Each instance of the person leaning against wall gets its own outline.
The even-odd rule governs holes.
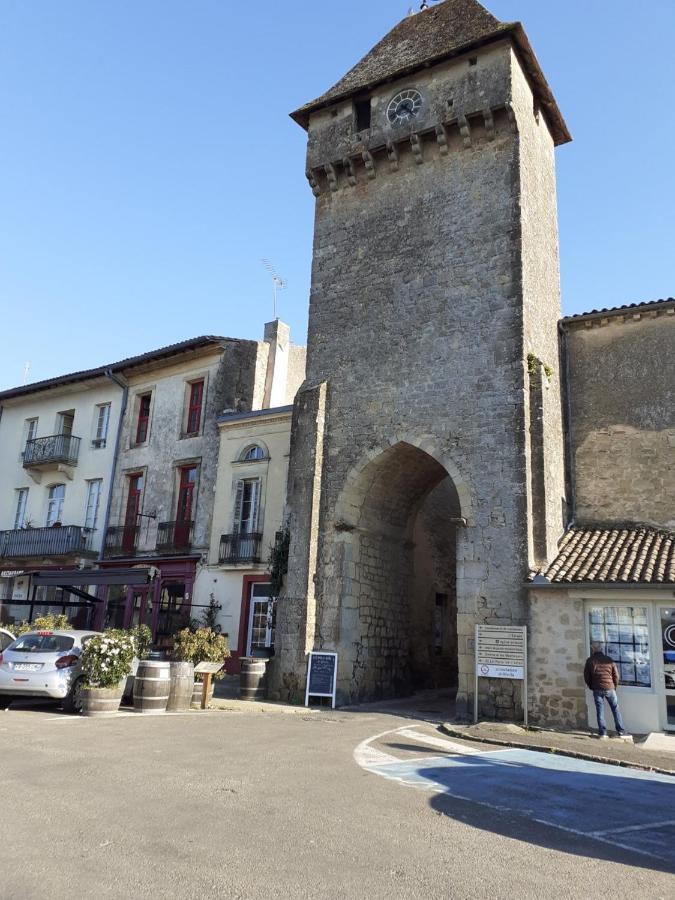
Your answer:
[[[596,709],[598,728],[598,735],[600,739],[607,739],[607,730],[604,707],[605,700],[607,700],[613,715],[617,735],[622,738],[626,733],[619,708],[616,690],[619,683],[619,673],[615,662],[603,652],[600,642],[592,642],[591,647],[591,654],[586,661],[584,669],[584,680],[588,688],[592,691]]]

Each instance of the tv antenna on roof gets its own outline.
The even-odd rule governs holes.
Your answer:
[[[277,292],[286,288],[287,287],[287,283],[276,271],[270,261],[266,259],[262,259],[261,262],[271,276],[273,284],[273,301],[274,319],[278,319],[277,312]]]
[[[24,384],[28,383],[29,374],[30,374],[31,365],[30,361],[27,361],[24,366],[23,377],[23,382]]]

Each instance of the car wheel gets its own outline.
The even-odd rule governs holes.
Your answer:
[[[72,685],[69,692],[63,700],[62,704],[63,712],[80,714],[82,712],[84,681],[81,676]]]

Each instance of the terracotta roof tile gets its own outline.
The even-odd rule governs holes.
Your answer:
[[[544,579],[550,583],[606,583],[675,584],[675,532],[648,526],[631,524],[624,526],[602,526],[570,529],[563,537],[557,557],[547,566],[532,575],[542,584]]]
[[[627,304],[609,308],[594,309],[587,312],[570,315],[562,318],[562,324],[574,323],[582,319],[626,315],[635,311],[639,313],[647,312],[653,309],[656,311],[662,310],[667,304],[675,305],[675,298],[669,297],[650,301],[646,301]]]

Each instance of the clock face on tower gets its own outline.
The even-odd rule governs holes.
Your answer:
[[[391,124],[400,124],[414,119],[418,114],[422,106],[422,95],[416,90],[412,89],[408,89],[398,93],[392,98],[387,107],[387,118]]]

